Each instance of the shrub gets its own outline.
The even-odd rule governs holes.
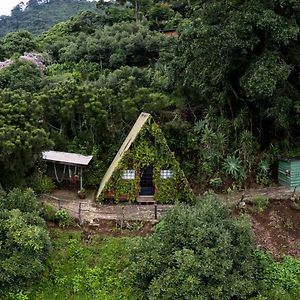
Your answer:
[[[29,212],[36,211],[38,207],[38,203],[35,195],[32,189],[27,189],[24,191],[18,188],[16,188],[6,195],[3,193],[0,194],[0,211],[5,209],[10,210],[14,209],[18,209],[22,212]]]
[[[73,224],[73,219],[69,213],[66,209],[59,209],[55,214],[55,218],[58,223],[60,227],[65,228],[63,227],[69,226]]]
[[[210,179],[210,184],[213,188],[217,189],[221,187],[222,183],[222,179],[219,177],[214,178]]]
[[[256,179],[257,183],[263,184],[266,185],[269,183],[270,179],[269,180],[270,174],[270,165],[268,161],[266,160],[261,160],[258,165],[257,168],[257,172]]]
[[[55,187],[54,181],[45,175],[39,174],[40,175],[36,175],[31,178],[31,181],[30,185],[35,192],[39,194],[44,193],[48,193],[52,191]]]
[[[32,190],[27,190],[22,192],[16,188],[6,196],[2,196],[0,200],[0,286],[0,290],[13,285],[14,288],[20,284],[29,282],[44,270],[44,263],[50,251],[50,240],[49,235],[45,227],[45,223],[43,219],[39,217],[37,209],[37,202]],[[20,293],[19,297],[23,296]]]
[[[255,263],[252,257],[252,242],[249,223],[245,217],[235,220],[231,219],[230,210],[217,201],[214,196],[208,195],[194,207],[185,205],[178,205],[168,213],[155,229],[153,234],[139,242],[136,247],[132,249],[131,254],[132,264],[129,268],[133,285],[142,291],[147,299],[175,299],[246,299],[255,289],[255,284],[253,280]]]
[[[254,207],[257,212],[262,213],[266,208],[268,206],[269,200],[266,196],[255,196],[253,199],[253,203]]]
[[[265,297],[269,300],[295,300],[299,299],[300,291],[300,259],[286,256],[280,261],[274,261],[270,255],[265,253],[260,250],[255,251],[255,256],[257,260],[259,268],[258,279],[258,285],[260,294]]]
[[[41,208],[41,217],[43,217],[45,221],[47,221],[54,222],[56,219],[56,210],[52,205],[45,203],[44,203]]]

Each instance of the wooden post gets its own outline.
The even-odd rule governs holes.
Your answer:
[[[81,212],[82,208],[81,207],[82,203],[80,201],[79,205],[78,214],[79,223],[81,224]]]
[[[157,204],[154,204],[154,217],[156,221],[157,219]]]
[[[124,212],[124,208],[122,205],[122,211],[121,224],[121,229],[123,229],[124,225],[124,217],[125,219]]]
[[[80,192],[82,190],[83,186],[83,179],[82,172],[82,168],[81,166],[80,173]]]
[[[60,211],[61,207],[61,202],[59,198],[58,200],[58,208]]]

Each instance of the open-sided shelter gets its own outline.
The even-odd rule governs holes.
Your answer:
[[[79,189],[82,190],[83,186],[83,168],[87,167],[93,156],[87,156],[79,154],[73,153],[64,152],[56,151],[42,151],[42,157],[49,165],[51,172],[53,178],[59,183],[65,180],[70,180],[71,183],[75,183],[79,180]]]
[[[146,113],[141,113],[116,155],[101,182],[97,195],[98,200],[113,198],[117,200],[126,200],[135,201],[142,197],[153,197],[158,203],[173,203],[177,201],[191,202],[194,197],[185,175],[175,157],[168,147],[167,142],[160,128],[154,121],[150,114]]]

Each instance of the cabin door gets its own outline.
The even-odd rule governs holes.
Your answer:
[[[142,170],[140,184],[140,195],[145,195],[143,196],[150,195],[154,195],[154,191],[153,176],[153,168],[152,166],[148,166]]]

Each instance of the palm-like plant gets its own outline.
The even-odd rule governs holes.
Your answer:
[[[246,175],[240,159],[233,156],[228,156],[225,160],[223,164],[223,169],[226,175],[230,176],[233,179],[239,182],[240,182],[244,179]]]
[[[258,165],[258,169],[259,173],[266,175],[269,173],[270,169],[270,165],[268,161],[266,160],[261,160],[259,164]]]
[[[270,163],[266,160],[261,160],[258,165],[257,168],[257,172],[256,181],[261,184],[266,185],[269,183],[270,169]]]

